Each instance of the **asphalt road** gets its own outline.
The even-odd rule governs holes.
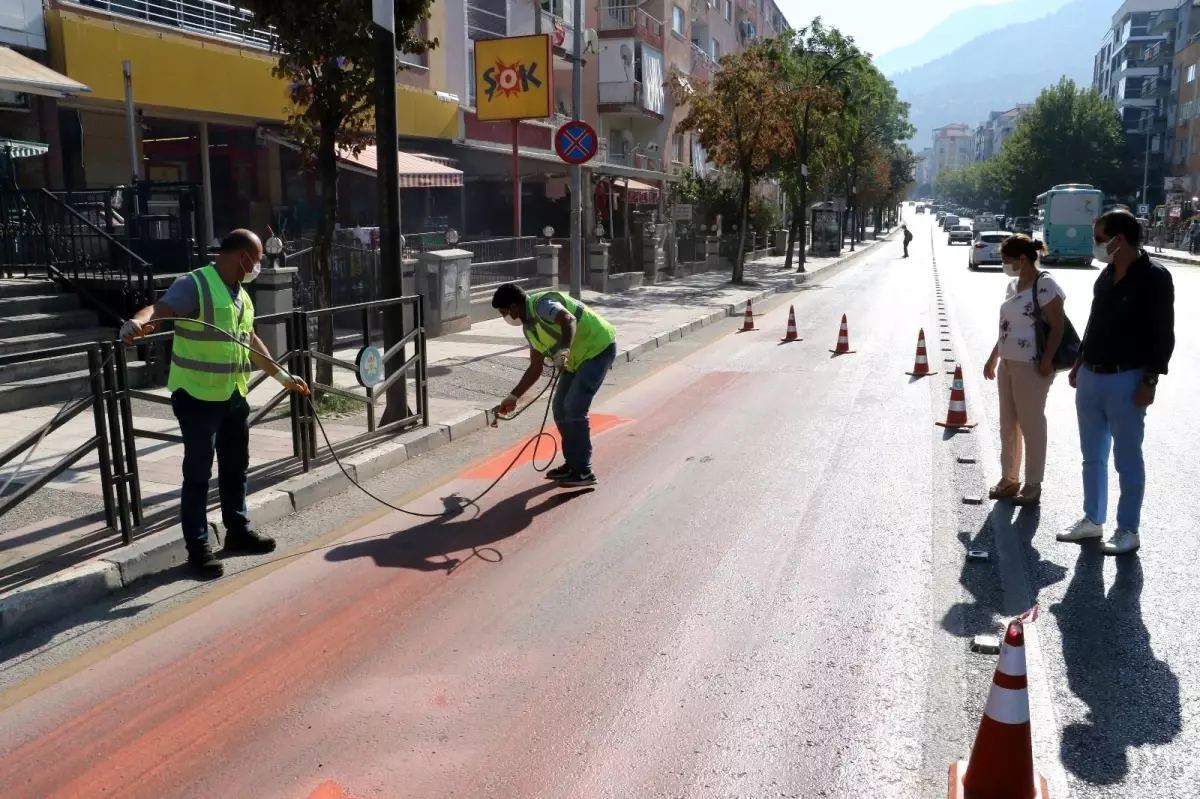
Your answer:
[[[1196,567],[1196,486],[1200,481],[1200,462],[1195,455],[1200,427],[1200,344],[1193,310],[1200,304],[1200,269],[1164,262],[1172,272],[1176,293],[1176,347],[1169,376],[1163,378],[1148,414],[1144,449],[1148,480],[1142,524],[1142,548],[1136,556],[1105,559],[1095,547],[1055,542],[1054,533],[1082,516],[1079,443],[1072,391],[1064,374],[1058,375],[1048,400],[1049,452],[1041,509],[1017,514],[1006,504],[996,504],[989,515],[990,524],[1021,543],[1025,558],[1025,578],[1043,613],[1039,624],[1045,683],[1051,693],[1056,724],[1053,744],[1074,797],[1200,796],[1200,630],[1195,622],[1195,597],[1200,595],[1200,572]],[[959,359],[967,370],[968,403],[980,427],[978,433],[988,485],[999,478],[998,406],[995,385],[982,379],[982,366],[997,336],[998,311],[1008,280],[997,267],[968,272],[966,246],[950,246],[927,217],[915,217],[914,235],[937,259]],[[1066,313],[1081,333],[1087,323],[1093,284],[1102,265],[1087,268],[1049,268],[1066,293]],[[1118,492],[1115,471],[1111,472],[1110,526]]]
[[[970,636],[993,631],[1037,590],[1044,610],[1034,659],[1035,737],[1038,765],[1058,785],[1060,738],[1074,796],[1188,796],[1196,781],[1179,697],[1191,652],[1188,560],[1164,545],[1191,510],[1182,493],[1188,441],[1165,418],[1188,419],[1186,376],[1166,378],[1148,438],[1166,450],[1151,474],[1144,553],[1145,591],[1161,591],[1153,624],[1137,611],[1141,585],[1112,588],[1114,567],[1053,542],[1054,522],[1078,515],[1077,456],[1058,445],[1074,428],[1056,423],[1042,524],[1031,547],[1012,536],[1039,525],[961,503],[994,474],[994,402],[976,380],[1004,284],[991,274],[967,275],[965,250],[936,245],[917,216],[912,259],[891,243],[863,263],[761,309],[758,332],[736,333],[734,321],[659,350],[614,378],[595,406],[597,490],[571,493],[551,489],[526,465],[462,517],[427,523],[374,509],[360,494],[342,494],[271,528],[294,553],[263,564],[236,558],[238,573],[213,585],[161,581],[0,649],[0,783],[8,797],[431,797],[435,796],[696,797],[944,797],[947,765],[969,753],[995,659],[968,653]],[[443,507],[443,496],[476,494],[532,425],[529,414],[511,428],[481,433],[379,478],[371,487],[425,512]],[[947,436],[932,423],[945,415],[950,378],[909,379],[918,328],[925,328],[933,363],[960,358],[969,366],[968,404],[985,424],[973,435]],[[934,283],[934,254],[947,308],[948,352],[942,353]],[[841,314],[848,315],[853,354],[831,357]],[[963,563],[967,547],[1017,554],[982,565]],[[1081,272],[1067,311],[1079,321],[1089,273]],[[803,341],[780,344],[792,302]],[[1051,404],[1070,411],[1065,388],[1056,388]]]

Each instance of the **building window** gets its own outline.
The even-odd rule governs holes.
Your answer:
[[[673,6],[672,23],[672,31],[681,36],[685,33],[686,23],[684,10],[678,6]]]
[[[684,150],[684,138],[682,134],[677,133],[672,135],[672,161],[675,163],[682,163]]]
[[[724,16],[727,21],[732,22],[733,20],[733,0],[724,0]]]
[[[1186,82],[1190,83],[1195,81],[1197,65],[1195,64],[1190,64],[1187,69],[1187,73]]]
[[[722,55],[721,48],[719,41],[713,39],[711,43],[712,57],[714,61],[719,61]]]

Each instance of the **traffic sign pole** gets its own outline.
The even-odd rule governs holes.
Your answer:
[[[582,164],[574,164],[571,169],[571,189],[572,193],[570,223],[571,248],[572,256],[570,275],[570,295],[576,299],[581,299],[583,250],[582,241]],[[573,41],[574,55],[572,75],[572,117],[577,120],[581,118],[582,72],[580,59],[582,54],[582,29],[584,21],[583,0],[574,0]]]

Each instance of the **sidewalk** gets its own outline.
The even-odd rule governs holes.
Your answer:
[[[98,466],[94,452],[60,474],[34,497],[0,519],[0,630],[7,634],[45,617],[45,609],[36,607],[41,596],[72,596],[71,602],[89,601],[77,591],[99,595],[181,562],[185,553],[175,518],[183,445],[139,437],[137,451],[147,524],[132,547],[122,547],[118,533],[105,532]],[[470,331],[428,340],[430,427],[375,442],[343,460],[360,480],[487,425],[489,411],[508,393],[528,364],[527,345],[520,331],[497,318],[473,325]],[[583,299],[617,327],[618,358],[614,368],[695,329],[743,312],[746,302],[793,289],[796,284],[839,265],[846,265],[881,245],[886,238],[835,258],[808,258],[806,276],[783,270],[783,256],[769,257],[746,265],[746,286],[733,286],[727,268],[612,295],[584,291]],[[306,475],[292,455],[290,424],[285,403],[251,430],[251,517],[261,525],[341,491],[349,484],[334,464],[317,465]],[[44,472],[95,434],[91,413],[86,411],[46,437],[19,475],[22,482]],[[0,449],[6,448],[52,418],[59,409],[55,406],[0,414]],[[168,405],[134,401],[135,428],[176,434],[179,428]],[[335,442],[367,431],[365,410],[324,421],[325,430]],[[250,394],[251,408],[259,408],[279,392],[270,379]],[[334,368],[334,385],[362,393],[350,371]],[[0,469],[0,486],[9,479],[20,463],[20,457]],[[87,586],[72,593],[61,586],[80,582],[71,572],[85,572]],[[337,353],[342,358],[353,361],[354,349]],[[377,407],[377,419],[383,415],[382,400]],[[167,398],[165,387],[154,392]]]
[[[1165,248],[1160,252],[1150,243],[1146,249],[1148,254],[1153,258],[1161,259],[1183,264],[1195,266],[1200,266],[1200,255],[1195,255],[1191,254],[1185,250],[1181,250]]]

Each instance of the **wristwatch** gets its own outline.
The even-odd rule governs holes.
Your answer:
[[[1147,373],[1143,377],[1142,381],[1144,385],[1151,387],[1156,387],[1159,379],[1159,375]]]

